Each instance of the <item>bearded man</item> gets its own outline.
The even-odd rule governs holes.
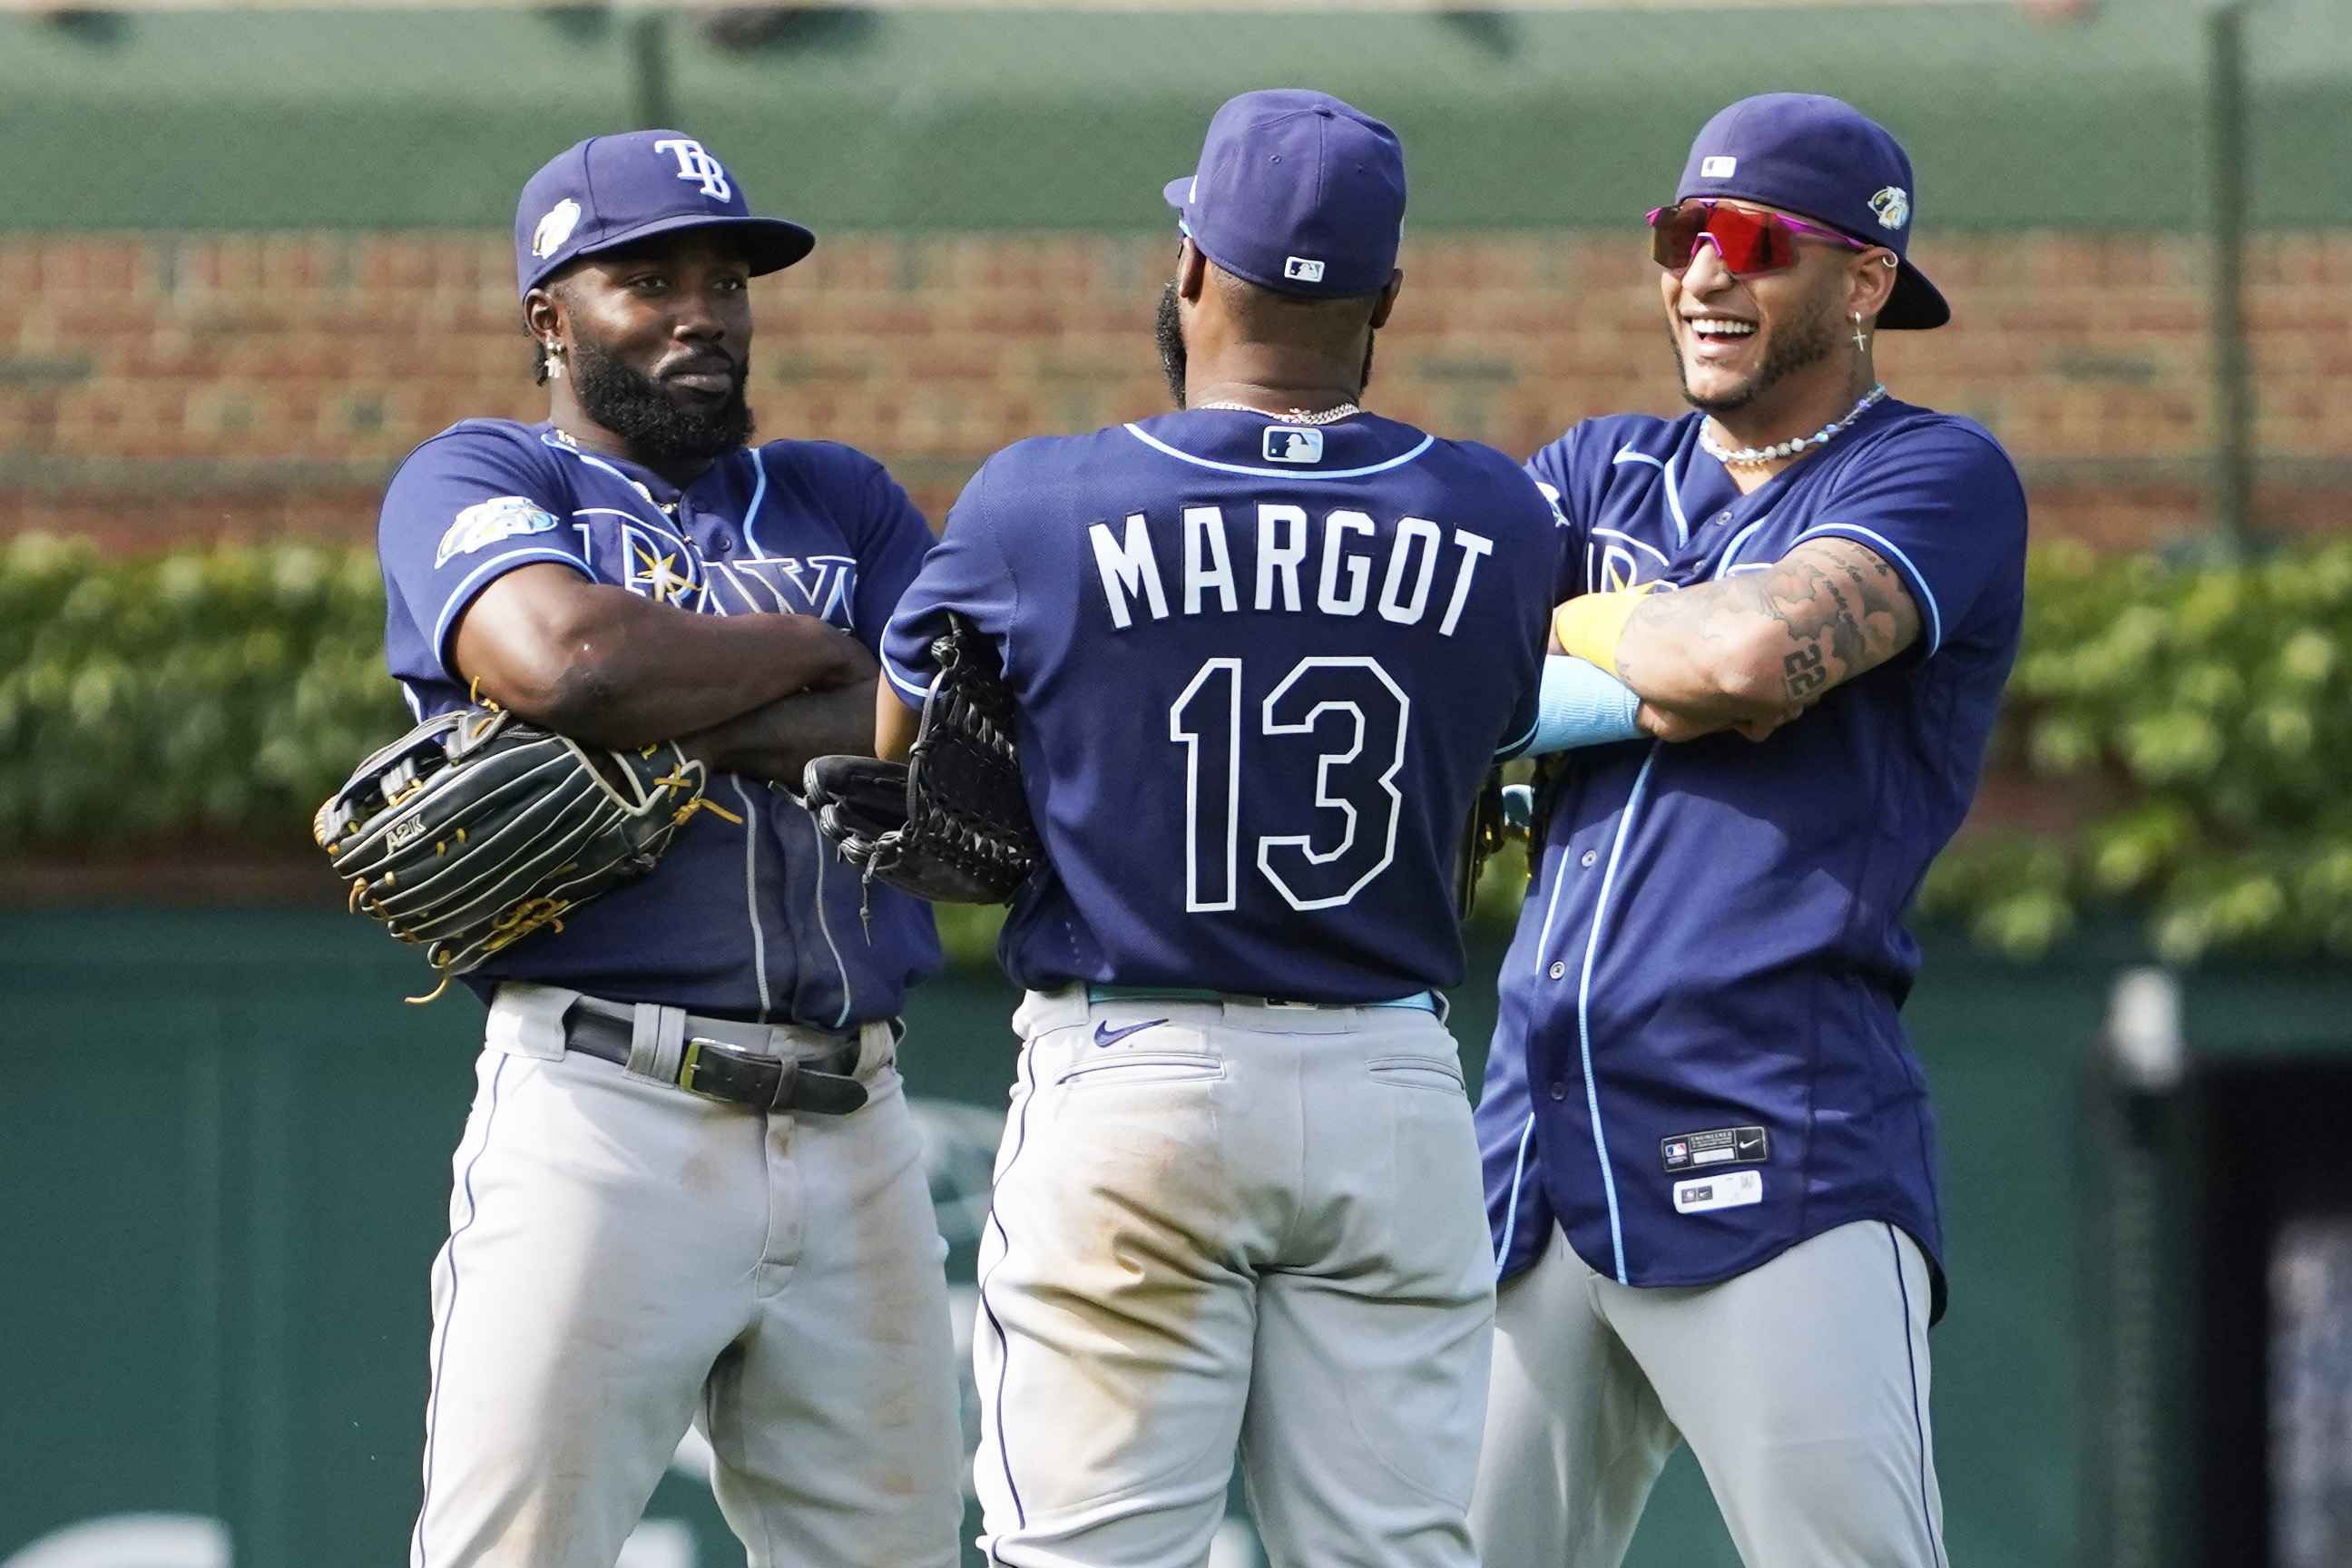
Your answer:
[[[1901,920],[1928,864],[1965,816],[2021,629],[2026,508],[2013,466],[1980,426],[1889,398],[1873,363],[1877,331],[1941,326],[1949,308],[1906,254],[1915,198],[1909,161],[1890,134],[1837,100],[1780,93],[1732,104],[1699,132],[1674,204],[1650,216],[1664,309],[1690,415],[1588,420],[1528,465],[1559,504],[1566,542],[1545,702],[1580,713],[1581,733],[1538,797],[1539,869],[1501,977],[1502,1010],[1478,1117],[1500,1275],[1493,1378],[1474,1529],[1486,1568],[1616,1568],[1671,1449],[1691,1444],[1748,1568],[1943,1568],[1930,1429],[1927,1331],[1945,1300],[1932,1113],[1898,1015],[1919,963]]]
[[[497,953],[465,977],[490,1006],[473,1111],[456,1158],[450,1238],[436,1262],[424,1492],[412,1568],[611,1568],[690,1423],[709,1439],[716,1498],[756,1568],[943,1568],[956,1560],[961,1452],[943,1260],[916,1131],[893,1067],[902,994],[940,961],[928,909],[884,887],[866,892],[784,790],[814,754],[870,750],[878,637],[932,536],[882,466],[846,447],[783,439],[748,448],[749,279],[800,261],[814,241],[799,225],[755,216],[724,165],[690,137],[657,130],[580,142],[525,186],[516,221],[518,282],[551,416],[538,425],[469,419],[424,444],[393,479],[381,517],[389,664],[420,718],[485,699],[561,733],[616,749],[676,740],[713,771],[707,800],[652,871]]]

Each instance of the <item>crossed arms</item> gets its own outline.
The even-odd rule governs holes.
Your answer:
[[[1803,712],[1835,687],[1886,662],[1911,646],[1920,634],[1920,616],[1906,584],[1880,555],[1861,543],[1840,537],[1805,542],[1767,570],[1735,574],[1709,584],[1643,595],[1626,620],[1613,652],[1613,673],[1643,700],[1639,721],[1646,732],[1669,741],[1684,741],[1727,729],[1758,741]]]
[[[877,663],[857,641],[814,617],[776,615],[711,617],[652,602],[547,563],[510,571],[488,586],[461,618],[452,651],[461,677],[519,715],[579,739],[621,747],[677,739],[710,765],[793,785],[810,757],[834,753],[874,754],[878,726],[885,755],[902,752],[912,738],[914,712],[876,684]],[[1759,742],[1841,684],[1897,656],[1918,637],[1921,619],[1905,584],[1877,553],[1852,540],[1809,541],[1768,569],[1642,598],[1624,621],[1607,668],[1641,699],[1640,727],[1663,740],[1683,741],[1729,729]]]
[[[815,617],[793,615],[706,616],[640,597],[615,586],[590,582],[566,567],[542,562],[520,567],[494,580],[463,614],[451,649],[459,678],[521,717],[581,740],[619,748],[675,740],[708,764],[797,787],[805,763],[813,755],[871,752],[877,662],[856,640]]]

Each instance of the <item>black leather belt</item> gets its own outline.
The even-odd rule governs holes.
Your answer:
[[[854,1038],[836,1052],[807,1060],[772,1055],[707,1038],[689,1037],[685,1040],[675,1081],[677,1087],[705,1098],[771,1110],[843,1116],[864,1107],[868,1098],[865,1085],[853,1076],[861,1047]],[[564,1025],[567,1048],[625,1067],[630,1060],[635,1030],[630,1021],[586,1010],[576,1004],[567,1013]]]

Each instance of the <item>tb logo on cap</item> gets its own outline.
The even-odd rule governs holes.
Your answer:
[[[733,194],[725,169],[698,141],[690,139],[666,139],[654,142],[654,151],[671,153],[678,162],[677,178],[699,183],[701,193],[714,200],[728,201]]]

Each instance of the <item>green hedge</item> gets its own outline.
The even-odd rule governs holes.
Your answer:
[[[47,850],[115,847],[167,837],[307,838],[310,814],[365,752],[404,729],[407,710],[383,665],[383,592],[371,552],[300,545],[184,550],[141,559],[103,556],[87,544],[28,533],[0,549],[0,846]]]
[[[2063,542],[2037,549],[2029,566],[2027,633],[1991,763],[1994,772],[2043,782],[2062,820],[2035,831],[2014,828],[1969,835],[1941,858],[1922,897],[1925,910],[1965,916],[1982,942],[2025,958],[2065,937],[2086,905],[2117,901],[2147,910],[2149,940],[2163,958],[2187,963],[2215,948],[2352,952],[2352,722],[2345,655],[2352,641],[2352,542],[2334,541],[2282,551],[2245,566],[2170,567],[2147,557],[2101,557]]]
[[[2179,962],[2220,947],[2352,952],[2352,712],[2345,653],[2352,645],[2352,541],[2287,550],[2248,566],[2168,567],[2147,557],[2099,557],[2065,543],[2039,548],[2031,563],[2027,637],[1990,764],[1998,782],[2034,780],[2035,827],[1989,828],[1968,836],[1938,862],[1921,900],[1927,913],[1966,920],[1982,942],[2022,959],[2063,940],[2087,908],[2107,902],[2145,910],[2157,951]],[[311,811],[364,751],[402,731],[407,715],[381,663],[383,597],[372,553],[305,545],[225,546],[140,558],[105,557],[87,544],[27,534],[0,548],[0,847],[36,853],[192,837],[299,843]],[[993,935],[994,911],[954,910],[946,924],[959,956],[982,957]],[[1522,879],[1515,859],[1491,872],[1481,919],[1508,920]]]

